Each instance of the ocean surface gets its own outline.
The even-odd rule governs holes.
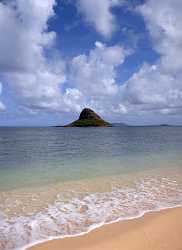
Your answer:
[[[139,217],[148,212],[182,205],[182,127],[113,127],[109,128],[0,128],[0,249],[22,249],[26,246],[51,239],[82,234],[106,223]]]

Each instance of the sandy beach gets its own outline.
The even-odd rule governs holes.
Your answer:
[[[182,241],[181,237],[182,233],[182,208],[176,208],[164,210],[160,212],[149,213],[139,219],[135,219],[106,225],[87,234],[82,236],[71,238],[67,238],[58,240],[54,240],[41,244],[36,245],[33,247],[29,248],[29,250],[52,250],[50,249],[59,250],[61,249],[68,250],[117,250],[121,249],[128,250],[182,250]]]

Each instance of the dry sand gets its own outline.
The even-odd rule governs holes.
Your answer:
[[[159,212],[146,214],[144,217],[137,219],[115,223],[108,225],[106,225],[87,234],[82,236],[71,238],[67,238],[58,240],[54,240],[41,244],[35,246],[29,249],[34,250],[182,250],[182,208],[173,208],[175,209],[170,209]]]

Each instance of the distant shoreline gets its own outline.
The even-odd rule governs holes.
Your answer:
[[[147,125],[137,125],[127,124],[123,125],[112,123],[112,126],[106,127],[103,128],[113,128],[119,127],[123,128],[128,127],[135,127],[133,128],[142,127],[182,127],[182,125],[153,125],[155,124]],[[25,128],[36,129],[36,128],[40,129],[38,128],[69,128],[71,127],[66,127],[63,125],[48,125],[46,126],[0,126],[0,129],[5,128],[11,129],[12,128],[19,128],[17,129],[22,128],[22,129]],[[97,126],[88,126],[85,128],[100,128]],[[84,128],[82,127],[76,127],[79,128]],[[73,128],[72,126],[71,128]],[[100,127],[102,128],[104,127]]]

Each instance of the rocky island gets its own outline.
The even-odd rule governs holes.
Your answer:
[[[63,126],[64,127],[110,127],[113,125],[108,122],[104,120],[97,114],[92,110],[88,108],[84,108],[80,114],[79,119],[67,125]]]

